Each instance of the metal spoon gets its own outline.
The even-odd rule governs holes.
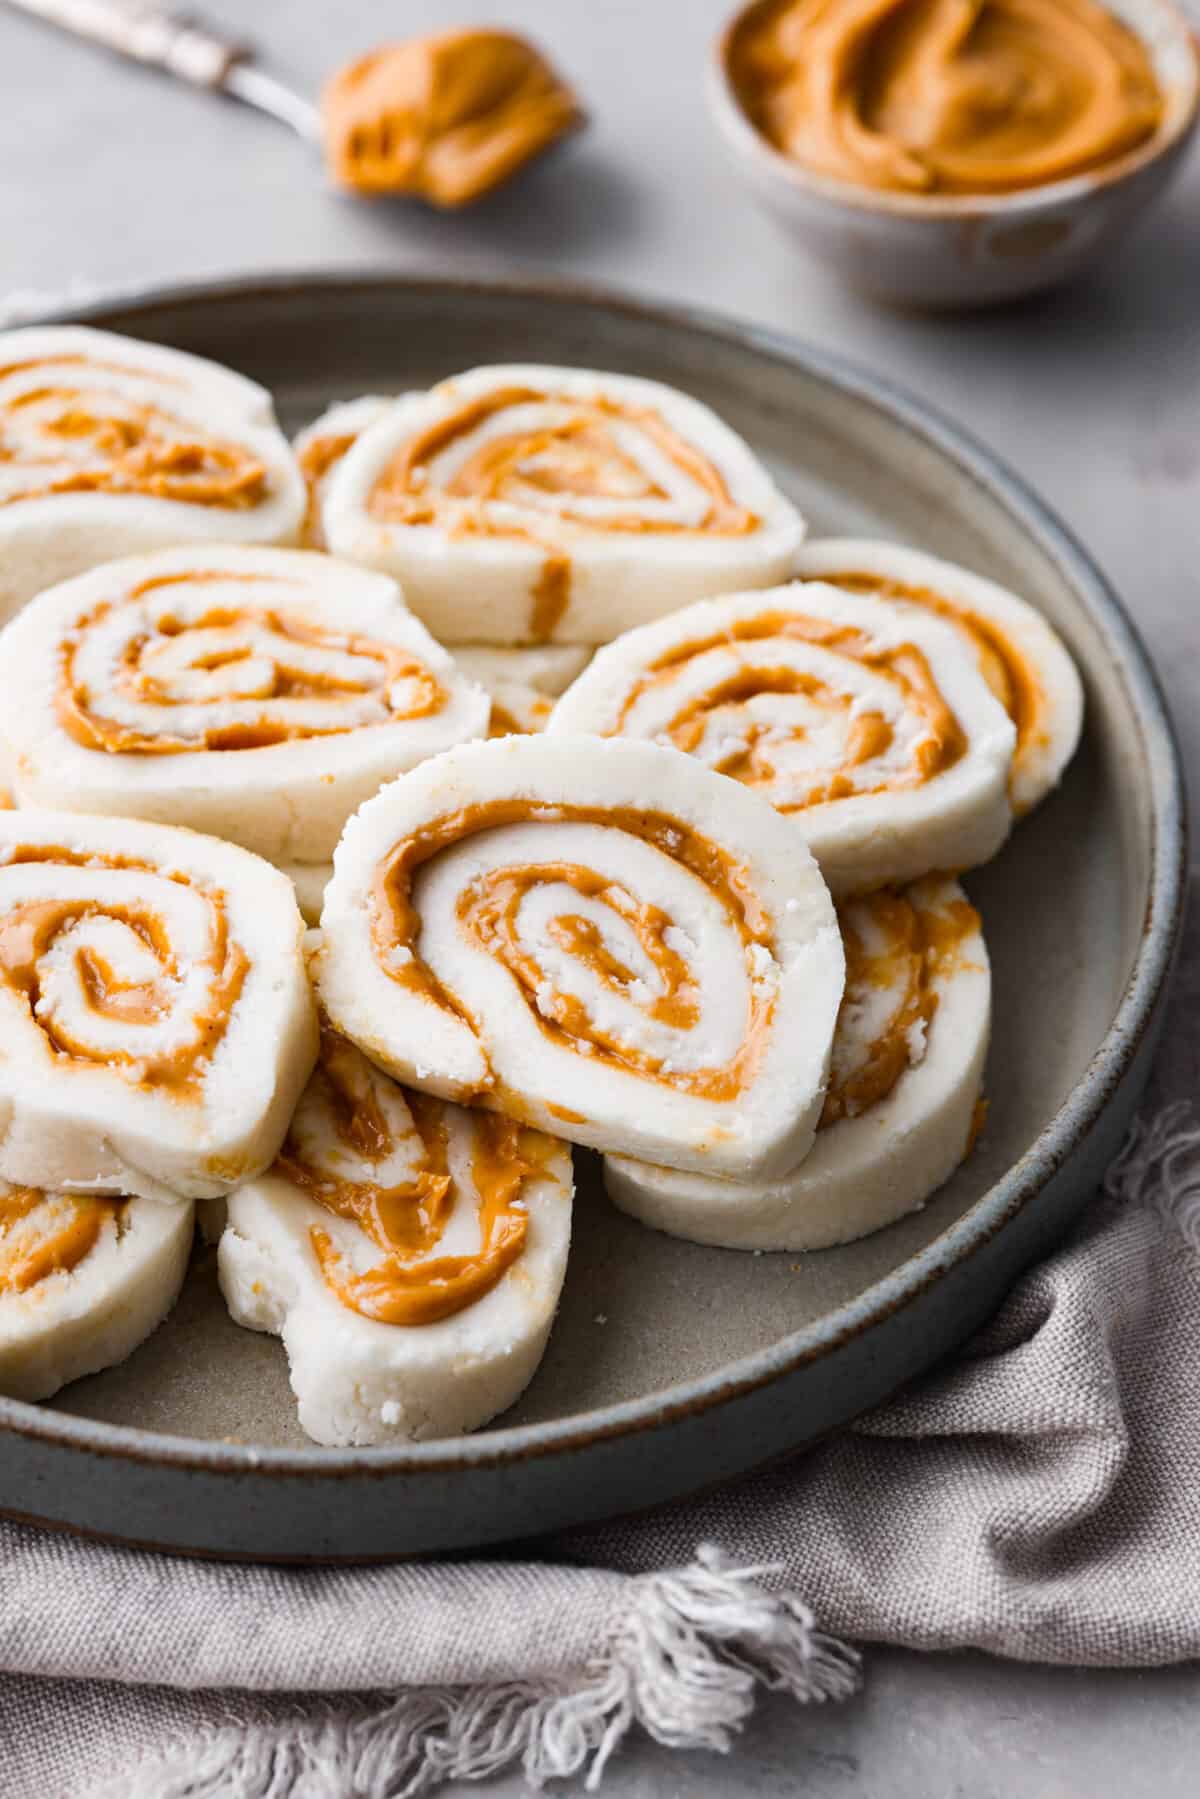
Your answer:
[[[8,0],[11,5],[141,63],[161,69],[194,86],[225,93],[289,126],[309,143],[319,147],[322,142],[321,116],[314,104],[253,64],[250,46],[223,38],[206,28],[133,0]]]
[[[409,194],[446,209],[471,204],[585,121],[576,96],[535,47],[514,34],[492,29],[459,29],[384,47],[340,69],[326,88],[322,110],[253,64],[251,48],[139,0],[8,0],[11,5],[144,64],[162,69],[190,84],[229,95],[282,122],[324,153],[330,174],[338,184],[360,194]],[[412,96],[424,83],[444,89],[436,103],[414,104]]]

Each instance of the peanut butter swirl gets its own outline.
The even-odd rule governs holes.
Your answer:
[[[372,896],[372,936],[376,957],[389,976],[466,1022],[479,1039],[467,999],[442,984],[420,955],[421,913],[414,886],[423,867],[466,838],[517,824],[596,826],[598,851],[611,834],[626,833],[666,857],[683,892],[698,882],[719,908],[729,955],[741,959],[747,1008],[735,1049],[715,1064],[667,1054],[654,1045],[668,1035],[683,1048],[700,1019],[705,998],[703,973],[693,960],[694,947],[668,908],[651,903],[613,874],[573,860],[521,858],[480,869],[459,892],[456,917],[463,933],[506,969],[540,1033],[552,1043],[634,1075],[713,1101],[730,1102],[754,1079],[774,1013],[776,956],[773,924],[742,865],[717,843],[672,815],[626,806],[549,806],[518,797],[463,808],[432,820],[419,834],[398,844],[377,870]],[[557,983],[545,959],[551,949],[582,976],[586,992],[569,991]],[[542,934],[524,929],[526,908],[540,901],[551,910]],[[499,1085],[493,1073],[483,1091],[494,1097]],[[610,1000],[620,1017],[606,1024]]]
[[[304,530],[305,544],[315,548],[323,547],[319,508],[322,489],[329,476],[357,441],[361,433],[358,429],[311,436],[297,452],[297,460],[305,482],[307,497]]]
[[[729,43],[728,74],[747,116],[776,148],[822,174],[871,188],[913,193],[986,194],[1025,189],[1095,170],[1134,150],[1155,134],[1163,114],[1163,97],[1148,53],[1139,37],[1094,0],[767,0],[748,11]]]
[[[346,1307],[380,1323],[413,1326],[429,1324],[462,1311],[491,1291],[525,1250],[529,1223],[522,1197],[527,1182],[543,1173],[551,1140],[506,1118],[471,1112],[402,1089],[372,1068],[359,1051],[332,1030],[323,1029],[320,1059],[277,1164],[278,1170],[325,1210],[358,1226],[382,1256],[366,1270],[355,1267],[327,1229],[312,1225],[309,1238],[327,1284]],[[464,1208],[478,1216],[478,1247],[466,1253],[446,1253],[442,1244],[455,1213]],[[470,1139],[468,1155],[454,1154],[451,1125]]]
[[[46,1192],[0,1182],[0,1295],[27,1293],[56,1273],[72,1271],[91,1253],[110,1219],[120,1223],[125,1203],[122,1199]]]
[[[77,743],[90,750],[146,756],[250,749],[427,717],[441,710],[449,696],[430,668],[410,651],[392,643],[317,625],[284,600],[272,605],[273,577],[206,570],[155,577],[98,606],[75,626],[62,644],[56,705],[60,724]],[[246,593],[244,603],[208,597],[214,586]]]
[[[165,1088],[184,1100],[200,1096],[210,1061],[223,1038],[249,969],[248,957],[229,931],[224,894],[184,875],[131,857],[80,853],[65,847],[16,845],[0,870],[0,984],[33,1035],[53,1054],[57,1069],[108,1068],[135,1087]],[[20,1054],[18,1035],[5,1053]]]
[[[81,355],[63,355],[0,367],[0,388],[13,376],[12,391],[0,394],[0,505],[73,493],[135,495],[236,512],[250,511],[268,498],[271,484],[266,466],[249,447],[222,433],[207,431],[171,408],[169,376],[94,362]],[[167,394],[152,400],[143,394],[164,388]],[[126,378],[127,391],[104,377]]]
[[[851,593],[865,594],[916,606],[950,620],[971,639],[983,677],[1013,721],[1017,731],[1016,764],[1032,749],[1048,740],[1049,699],[1037,668],[997,622],[931,588],[851,569],[846,571],[822,572],[820,579]]]
[[[387,463],[368,496],[368,514],[383,524],[437,525],[457,536],[483,536],[528,543],[543,552],[542,572],[533,592],[532,636],[539,642],[550,637],[570,598],[571,560],[565,542],[573,533],[746,535],[759,527],[759,518],[735,500],[715,463],[652,410],[597,396],[589,399],[515,386],[474,397],[410,438]]]
[[[954,765],[967,750],[965,734],[941,693],[924,652],[914,643],[880,641],[860,628],[787,610],[733,619],[717,633],[676,646],[654,660],[632,684],[607,735],[652,733],[742,784],[762,789],[780,811],[791,812],[853,796],[920,787]],[[817,654],[792,654],[797,645]]]
[[[846,985],[834,1040],[831,1074],[819,1128],[861,1115],[887,1098],[909,1067],[924,1058],[926,1038],[938,1008],[937,984],[953,966],[965,942],[981,928],[978,912],[963,898],[933,902],[921,885],[901,891],[888,889],[842,903],[837,909],[846,957]]]

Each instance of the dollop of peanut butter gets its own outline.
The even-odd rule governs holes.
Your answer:
[[[361,194],[413,194],[443,208],[461,207],[483,196],[584,119],[576,97],[536,48],[516,35],[493,30],[459,29],[417,38],[375,50],[340,70],[328,83],[321,99],[326,151],[333,177],[342,185]]]
[[[1163,98],[1147,50],[1136,35],[1094,0],[766,0],[746,14],[729,43],[727,72],[746,115],[775,147],[816,172],[871,188],[916,193],[975,194],[1018,190],[1078,175],[1124,155],[1152,137],[1162,118]]]

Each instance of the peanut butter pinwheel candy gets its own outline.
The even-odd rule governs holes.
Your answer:
[[[392,783],[351,820],[335,856],[313,972],[330,1021],[399,1081],[447,1098],[477,1103],[572,1141],[696,1170],[744,1176],[785,1172],[813,1140],[845,969],[834,909],[817,867],[787,822],[759,797],[658,746],[541,735],[461,746]]]
[[[497,647],[456,644],[453,657],[460,668],[486,688],[493,700],[489,735],[529,734],[547,729],[555,698],[584,670],[592,652],[589,646],[547,645],[528,647]]]
[[[990,969],[978,916],[955,881],[931,878],[907,887],[843,901],[838,910],[848,962],[846,984],[834,1042],[831,1073],[815,1144],[795,1170],[779,1180],[746,1182],[706,1178],[620,1156],[605,1157],[604,1178],[609,1194],[621,1209],[670,1235],[730,1248],[801,1251],[824,1248],[864,1236],[919,1208],[967,1156],[982,1118],[981,1086],[990,1024]]]
[[[551,698],[559,697],[583,671],[592,655],[591,646],[556,644],[510,647],[475,644],[455,644],[453,651],[455,661],[468,676],[492,692],[498,686],[518,685]]]
[[[336,554],[392,573],[403,583],[409,604],[444,643],[595,643],[698,598],[740,587],[766,586],[788,574],[804,525],[745,442],[703,404],[665,385],[632,377],[534,365],[477,368],[398,402],[360,437],[333,472],[321,509],[325,539]]]
[[[335,1032],[324,1030],[320,1059],[275,1166],[232,1196],[218,1254],[222,1289],[236,1322],[283,1337],[302,1428],[321,1444],[344,1445],[439,1437],[474,1429],[513,1403],[532,1377],[544,1350],[563,1282],[570,1238],[573,1183],[570,1152],[562,1143],[509,1119],[401,1089]]]
[[[317,1029],[301,949],[303,926],[286,877],[246,851],[195,833],[133,821],[32,810],[0,813],[0,1178],[36,1189],[184,1200],[224,1194],[272,1162],[315,1058]]]
[[[495,737],[517,734],[534,734],[546,730],[555,704],[550,697],[520,683],[497,681],[491,687],[491,714],[489,735]]]
[[[305,485],[290,449],[275,423],[272,399],[265,389],[214,362],[83,327],[44,327],[0,333],[0,621],[43,589],[116,557],[181,543],[212,541],[284,545],[298,541],[305,513]]]
[[[327,864],[347,817],[384,782],[433,753],[487,731],[491,704],[405,607],[391,579],[314,554],[294,551],[204,547],[171,550],[103,566],[38,596],[0,637],[0,731],[15,754],[17,794],[23,803],[181,824],[227,838],[279,863]]]
[[[654,741],[673,747],[772,801],[812,850],[834,894],[863,891],[937,871],[956,871],[984,862],[1002,845],[1011,825],[1008,783],[1016,731],[957,629],[927,612],[811,581],[702,603],[627,635],[601,651],[557,704],[548,731]]]
[[[0,1181],[0,1394],[26,1400],[45,1400],[69,1382],[124,1361],[154,1330],[174,1305],[185,1275],[193,1237],[194,1209],[190,1204],[94,1195],[53,1193]]]
[[[962,633],[986,681],[1012,718],[1017,733],[1010,777],[1010,794],[1015,817],[1027,813],[1056,785],[1077,747],[1083,719],[1083,689],[1075,664],[1060,637],[1035,608],[999,584],[929,554],[885,542],[829,538],[801,546],[794,573],[804,579],[830,583],[847,592],[871,595],[902,607],[913,606],[947,620]]]
[[[332,877],[332,861],[308,864],[283,861],[275,864],[292,884],[297,905],[306,923],[313,926],[319,923],[326,889]]]
[[[366,429],[386,413],[393,403],[392,398],[376,395],[366,395],[332,405],[293,439],[293,449],[307,490],[304,541],[309,548],[325,549],[321,517],[322,502],[333,471]]]

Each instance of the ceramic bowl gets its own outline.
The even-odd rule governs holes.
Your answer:
[[[1195,33],[1170,0],[1108,0],[1111,9],[1145,43],[1165,98],[1163,119],[1154,137],[1126,156],[1071,179],[1010,193],[977,195],[912,195],[875,191],[812,172],[774,148],[747,118],[729,75],[731,44],[743,21],[772,0],[753,0],[734,14],[715,42],[708,87],[710,107],[721,135],[751,191],[797,244],[856,288],[890,303],[931,308],[969,307],[995,303],[1049,288],[1095,264],[1158,196],[1181,161],[1200,117],[1200,64]]]

